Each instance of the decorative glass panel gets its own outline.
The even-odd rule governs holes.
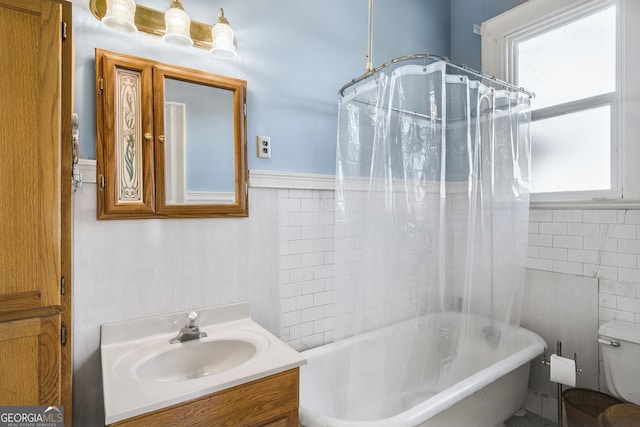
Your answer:
[[[119,203],[141,203],[143,199],[142,141],[141,108],[141,91],[140,72],[123,69],[117,69],[116,73],[115,114],[114,132],[116,140],[117,154],[117,195]]]

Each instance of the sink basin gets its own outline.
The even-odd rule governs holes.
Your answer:
[[[127,350],[123,350],[112,367],[112,371],[118,379],[129,382],[153,383],[157,386],[197,381],[201,382],[208,377],[215,377],[239,369],[244,365],[260,358],[263,353],[269,349],[270,344],[264,335],[245,328],[221,331],[214,327],[208,327],[209,337],[172,344],[168,342],[171,335],[160,335],[147,340],[133,341]]]
[[[101,356],[105,418],[107,425],[146,413],[198,398],[301,366],[305,361],[301,355],[251,319],[248,302],[200,309],[197,321],[200,330],[207,333],[206,337],[174,344],[169,342],[188,321],[190,313],[184,312],[102,325],[101,330]]]
[[[180,344],[174,344],[175,348],[162,352],[147,359],[140,364],[136,371],[136,376],[142,380],[163,382],[180,381],[198,378],[219,373],[226,370],[240,366],[251,359],[257,353],[257,348],[253,343],[246,341],[229,339],[204,342],[190,341]]]

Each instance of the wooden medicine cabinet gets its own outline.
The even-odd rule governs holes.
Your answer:
[[[98,219],[197,217],[248,217],[246,134],[246,81],[103,50],[96,49],[96,104]]]

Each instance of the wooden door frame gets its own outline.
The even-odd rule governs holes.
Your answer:
[[[73,334],[72,323],[72,295],[73,291],[72,272],[72,211],[73,207],[72,188],[72,118],[73,108],[74,56],[72,22],[72,4],[66,0],[56,0],[62,4],[62,17],[66,27],[66,36],[63,40],[62,47],[61,106],[61,247],[61,274],[66,288],[61,295],[61,322],[66,331],[66,340],[61,347],[61,403],[64,408],[65,425],[70,426],[72,422],[72,408],[73,400],[72,389],[73,355],[72,338]]]

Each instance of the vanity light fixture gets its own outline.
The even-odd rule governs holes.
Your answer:
[[[141,4],[136,5],[135,0],[89,0],[90,10],[95,17],[111,27],[124,32],[131,32],[140,31],[159,36],[169,43],[187,46],[192,46],[210,51],[215,56],[219,58],[234,58],[237,54],[237,44],[234,32],[231,28],[223,10],[219,10],[217,21],[213,26],[191,20],[184,10],[181,0],[172,0],[169,8],[166,12],[153,9]]]
[[[234,32],[230,26],[228,21],[224,15],[224,10],[220,7],[216,24],[212,27],[212,44],[211,53],[215,56],[222,59],[229,59],[235,57],[237,53],[236,51],[237,45]]]
[[[136,5],[134,0],[107,0],[107,8],[106,13],[102,19],[102,22],[106,25],[118,31],[125,32],[137,32],[137,28],[135,24],[135,15]]]
[[[190,19],[179,0],[172,0],[170,7],[165,14],[165,33],[163,37],[164,41],[173,44],[181,46],[193,46],[193,41],[190,36]]]

